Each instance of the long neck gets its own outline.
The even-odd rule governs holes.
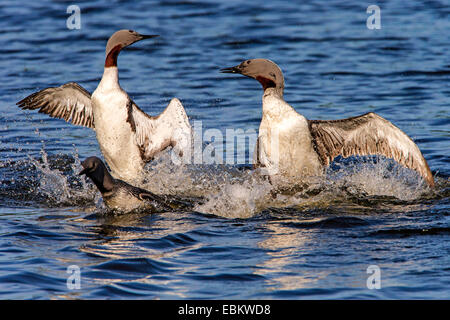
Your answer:
[[[118,74],[117,59],[119,54],[122,47],[121,45],[117,45],[111,49],[106,55],[104,67],[104,71],[99,87],[103,87],[108,89],[112,89],[120,87],[119,82]]]
[[[108,67],[117,67],[117,59],[121,49],[122,49],[122,45],[117,45],[111,49],[108,53],[105,60],[105,68]]]
[[[264,90],[264,94],[262,99],[263,105],[263,117],[267,116],[271,118],[276,118],[281,117],[286,114],[293,109],[289,104],[284,101],[283,96],[283,92],[281,88],[271,87],[273,88],[268,88]]]
[[[89,176],[97,187],[101,193],[107,192],[112,190],[114,185],[114,178],[112,177],[104,166],[99,166],[95,171],[89,174]]]
[[[282,99],[283,98],[284,86],[284,79],[281,73],[278,80],[273,80],[263,76],[256,76],[255,78],[262,86],[264,91],[264,95],[268,94],[275,95]]]
[[[283,91],[284,91],[282,87],[267,87],[269,88],[264,88],[264,93],[263,95],[264,97],[269,95],[278,97],[279,98],[283,100]]]
[[[105,66],[103,75],[98,87],[101,88],[109,90],[110,89],[120,88],[118,70],[117,66],[112,66],[110,67],[106,67]]]
[[[108,191],[112,190],[114,185],[115,181],[114,179],[106,169],[105,167],[104,174],[103,183],[103,187]]]

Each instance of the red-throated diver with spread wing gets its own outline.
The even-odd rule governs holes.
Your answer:
[[[187,115],[183,106],[177,98],[172,99],[164,111],[159,116],[149,116],[138,107],[121,87],[119,83],[117,61],[118,55],[122,49],[140,40],[156,37],[158,35],[143,35],[131,30],[121,30],[114,33],[107,42],[103,77],[92,95],[78,84],[73,82],[67,83],[59,87],[51,87],[32,94],[16,104],[23,109],[39,109],[39,113],[45,113],[53,117],[63,119],[74,124],[91,128],[95,130],[98,142],[105,159],[115,176],[127,180],[140,179],[142,170],[146,162],[150,161],[156,154],[170,146],[180,155],[190,147],[192,132]]]
[[[328,165],[338,156],[348,157],[354,155],[383,155],[396,161],[400,164],[419,173],[429,186],[434,186],[434,179],[427,163],[417,145],[401,130],[387,120],[372,112],[359,116],[338,120],[309,120],[297,112],[283,99],[284,79],[281,69],[272,61],[265,59],[253,59],[244,61],[235,67],[220,69],[224,73],[238,73],[258,80],[264,88],[263,101],[263,114],[260,126],[254,160],[255,166],[265,167],[269,174],[276,174],[289,178],[318,175],[323,174],[323,168]]]

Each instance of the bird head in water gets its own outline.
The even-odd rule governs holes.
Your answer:
[[[284,88],[284,78],[281,69],[273,62],[269,60],[265,59],[250,59],[242,62],[238,65],[233,67],[226,68],[219,70],[223,73],[238,73],[257,80],[260,82],[264,90],[268,88],[275,88],[282,96]]]

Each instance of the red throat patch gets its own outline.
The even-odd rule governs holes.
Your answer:
[[[107,56],[105,60],[105,67],[110,67],[117,66],[117,58],[119,54],[122,47],[120,44],[118,45],[117,45],[113,48],[110,51]]]
[[[263,87],[264,90],[271,87],[276,87],[276,85],[274,81],[261,76],[257,76],[255,79],[259,81]]]

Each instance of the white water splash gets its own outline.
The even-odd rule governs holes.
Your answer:
[[[249,218],[268,208],[279,208],[294,207],[300,211],[349,204],[349,197],[385,196],[407,201],[419,198],[428,189],[421,179],[410,170],[395,167],[390,160],[378,160],[377,163],[368,162],[346,165],[328,170],[326,175],[299,187],[283,189],[249,169],[240,169],[231,166],[173,165],[169,153],[163,153],[146,168],[143,183],[135,185],[158,194],[166,194],[203,197],[204,202],[195,206],[195,211],[231,218]],[[82,203],[94,204],[98,208],[104,208],[100,194],[91,181],[75,174],[82,168],[76,149],[72,155],[74,161],[71,165],[73,176],[68,175],[57,169],[51,169],[47,153],[42,148],[40,161],[28,157],[39,173],[39,187],[37,191],[57,205],[74,205]],[[73,183],[74,178],[77,183]]]
[[[268,208],[278,208],[293,207],[303,210],[308,210],[316,208],[324,208],[349,201],[349,196],[353,197],[382,196],[407,201],[416,199],[423,195],[428,189],[425,183],[412,171],[394,164],[388,159],[379,159],[375,162],[371,161],[359,162],[342,165],[338,169],[328,170],[325,176],[316,178],[297,188],[281,188],[272,184],[267,180],[250,170],[239,170],[228,167],[210,167],[206,166],[190,168],[186,166],[172,166],[167,158],[160,158],[158,162],[147,171],[147,183],[144,187],[158,193],[180,194],[201,196],[205,198],[205,203],[196,206],[195,210],[200,212],[207,213],[229,218],[246,218],[251,217]]]
[[[46,197],[53,205],[75,205],[84,202],[93,202],[98,197],[96,189],[81,176],[77,182],[81,185],[81,188],[73,185],[69,181],[69,176],[64,175],[59,169],[51,169],[47,154],[43,148],[41,151],[41,162],[28,156],[31,163],[36,167],[38,174],[39,186],[35,192],[39,192],[42,196]],[[77,172],[81,166],[77,151],[72,154],[74,162],[71,166],[73,172]]]
[[[351,165],[344,166],[335,171],[328,170],[327,176],[327,180],[332,182],[334,187],[339,188],[345,187],[355,195],[360,193],[371,196],[381,196],[394,197],[398,199],[407,201],[419,198],[428,188],[426,183],[413,171],[405,168],[395,163],[390,159],[379,157],[376,162],[370,161],[352,163]]]

